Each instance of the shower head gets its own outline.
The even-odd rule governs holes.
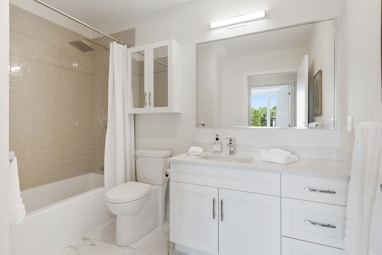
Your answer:
[[[83,52],[95,51],[94,50],[88,43],[87,44],[84,40],[81,40],[77,41],[73,41],[69,42],[71,45]]]

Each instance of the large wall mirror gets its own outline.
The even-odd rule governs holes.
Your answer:
[[[228,127],[310,128],[332,129],[335,125],[335,20],[328,20],[283,28],[215,41],[199,43],[197,49],[198,95],[197,127],[219,128]]]

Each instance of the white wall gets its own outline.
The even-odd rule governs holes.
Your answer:
[[[380,27],[381,5],[381,0],[370,0],[366,2],[357,0],[342,0],[341,31],[342,35],[341,46],[342,51],[341,68],[341,98],[340,108],[343,113],[341,116],[341,157],[346,161],[350,161],[354,136],[354,134],[349,134],[346,129],[346,117],[349,115],[353,117],[354,122],[354,126],[363,121],[382,121],[381,75],[381,43],[380,39],[381,33]]]
[[[9,90],[9,76],[8,72],[9,64],[9,4],[8,0],[0,0],[0,75],[0,254],[5,255],[9,255],[9,233],[8,210],[8,203],[9,193],[8,189],[9,175],[8,171],[9,165]]]
[[[336,151],[339,145],[339,132],[331,130],[277,130],[209,129],[195,128],[196,120],[196,43],[216,39],[238,35],[300,23],[333,18],[339,15],[339,2],[331,0],[318,1],[314,0],[290,0],[286,1],[272,0],[239,0],[235,1],[227,0],[195,0],[186,4],[130,22],[129,26],[136,27],[136,41],[137,45],[173,38],[183,46],[183,78],[184,106],[185,112],[181,115],[153,115],[136,116],[136,143],[138,148],[149,147],[159,148],[163,147],[172,149],[175,154],[182,153],[192,144],[212,144],[216,131],[224,137],[235,137],[238,144],[250,144],[260,147],[278,146],[284,148],[290,148],[295,151],[300,150],[302,147],[313,149],[315,153],[308,156],[336,157]],[[236,29],[224,29],[209,31],[209,21],[227,17],[234,16],[251,10],[255,11],[262,9],[268,10],[268,19],[253,22],[244,27]]]

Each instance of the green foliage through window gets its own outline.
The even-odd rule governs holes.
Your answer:
[[[276,120],[276,117],[277,109],[275,105],[270,111],[270,121],[271,121],[270,125],[267,125],[267,107],[260,107],[259,109],[251,108],[251,126],[258,126],[262,127],[271,126],[275,126],[275,123],[272,122]]]

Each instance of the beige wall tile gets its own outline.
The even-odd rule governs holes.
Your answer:
[[[10,149],[16,151],[19,165],[20,184],[22,189],[29,188],[94,171],[100,172],[103,167],[104,148],[107,117],[107,103],[109,51],[94,45],[95,51],[84,53],[73,47],[69,42],[82,39],[83,36],[40,18],[11,4],[10,9],[10,68],[20,67],[22,69],[10,73]],[[131,40],[135,37],[135,30],[129,30],[118,33],[119,38]],[[97,42],[108,45],[108,41],[104,38],[96,38]]]

